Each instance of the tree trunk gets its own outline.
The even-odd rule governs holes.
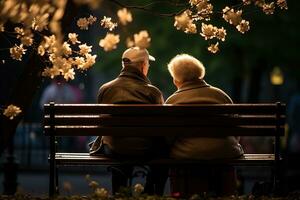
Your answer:
[[[22,109],[22,114],[14,119],[11,120],[3,115],[2,114],[0,118],[1,122],[0,151],[0,157],[7,146],[7,145],[12,139],[16,130],[17,126],[22,119],[27,108],[29,108],[32,102],[34,96],[41,83],[41,73],[45,65],[41,62],[40,57],[33,52],[30,56],[29,60],[20,76],[16,85],[12,92],[12,93],[7,104],[12,104],[16,105]]]

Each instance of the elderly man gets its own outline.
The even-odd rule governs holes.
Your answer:
[[[152,85],[147,76],[149,68],[149,60],[154,62],[155,58],[150,55],[147,50],[136,47],[132,47],[125,51],[122,56],[122,68],[121,72],[117,78],[101,86],[98,95],[98,103],[111,104],[162,104],[164,100],[161,92],[159,89]],[[100,138],[97,138],[91,146],[90,153],[92,155],[99,153],[109,154],[116,157],[133,156],[137,157],[140,156],[156,156],[164,154],[166,151],[166,146],[163,138],[139,137],[118,137],[104,136]],[[118,190],[120,186],[126,186],[128,179],[131,175],[132,171],[132,167],[120,167],[112,171],[112,182],[113,194]],[[147,181],[145,189],[149,194],[154,192],[159,193],[163,192],[163,180],[158,180],[160,183],[155,183],[156,179],[165,178],[167,177],[167,172],[160,174],[161,170],[157,172],[153,166],[151,171],[152,171],[153,176],[147,176]],[[155,186],[151,184],[150,178],[153,178]],[[154,190],[154,186],[156,189],[161,188],[162,191]]]
[[[181,54],[173,58],[168,65],[168,70],[173,78],[173,82],[178,90],[167,99],[165,103],[170,104],[231,104],[232,100],[226,93],[219,89],[208,84],[203,80],[205,75],[205,69],[202,63],[192,56],[185,54]],[[184,137],[178,137],[180,138],[173,139],[170,156],[174,158],[205,159],[230,158],[242,156],[243,152],[241,146],[238,142],[238,138],[234,137],[220,138],[185,137]],[[190,193],[196,192],[200,192],[201,188],[196,188],[198,186],[205,190],[206,184],[193,182],[189,185],[196,185],[194,192],[192,186]],[[204,172],[200,172],[202,180],[205,180],[202,175],[208,175],[211,169],[203,169]],[[224,193],[232,193],[234,188],[224,188],[223,186]],[[192,175],[200,171],[198,167],[196,170],[191,173]],[[232,170],[228,171],[224,174],[232,174]],[[175,187],[174,190],[181,190]],[[206,178],[211,179],[211,176]],[[226,177],[232,177],[231,175]],[[230,187],[230,184],[226,185]]]

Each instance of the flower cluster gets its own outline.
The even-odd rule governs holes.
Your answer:
[[[136,47],[144,48],[148,48],[150,46],[151,38],[149,36],[148,32],[145,30],[143,30],[138,33],[134,34],[133,39],[129,37],[126,42],[127,47],[138,46]]]
[[[128,47],[137,46],[141,48],[147,48],[150,46],[151,38],[149,37],[149,33],[145,30],[143,30],[138,33],[134,34],[132,37],[128,37],[126,41],[127,48]],[[121,35],[108,32],[104,38],[100,39],[99,44],[99,46],[103,48],[105,52],[106,51],[111,51],[117,48],[117,45],[120,41],[120,36]],[[120,23],[123,25],[127,25],[129,23],[127,22],[132,22],[132,14],[125,8],[124,8],[117,11],[117,15],[119,18]],[[117,25],[118,24],[112,22],[110,17],[108,17],[104,16],[104,17],[101,21],[101,25],[105,28],[109,29],[111,32]]]
[[[19,45],[19,46],[15,44],[15,46],[10,48],[10,54],[11,58],[17,60],[21,61],[22,59],[23,53],[24,55],[26,51],[27,50],[23,48],[23,44]]]
[[[110,50],[116,49],[117,45],[120,41],[120,39],[119,35],[111,33],[107,33],[107,34],[104,39],[101,39],[99,43],[99,46],[103,47],[104,51],[112,51]]]
[[[186,33],[196,33],[197,31],[196,25],[195,25],[191,16],[192,12],[190,10],[186,10],[181,14],[177,16],[175,16],[175,20],[174,25],[175,26],[177,30],[182,30]]]
[[[99,40],[99,46],[103,48],[105,52],[106,51],[110,51],[113,50],[117,48],[117,44],[120,42],[120,38],[119,34],[107,33],[105,37],[105,38]],[[76,57],[75,59],[75,63],[78,67],[76,68],[81,69],[85,70],[90,67],[89,63],[94,63],[95,59],[95,56],[87,55],[86,56],[86,61],[84,61],[84,58],[80,57]],[[97,21],[97,18],[90,15],[90,17],[88,18],[81,18],[77,21],[77,25],[80,29],[84,30],[88,30],[89,26],[93,24]],[[116,28],[118,24],[117,23],[113,23],[111,18],[109,17],[104,16],[102,20],[100,20],[100,24],[103,28],[108,29],[112,31]],[[130,19],[124,19],[125,17],[124,11],[120,10],[120,15],[118,11],[118,13],[120,20],[123,24],[127,24],[125,22],[132,20],[131,16],[130,14]],[[69,35],[69,39],[73,45],[77,43],[81,43],[77,40],[78,35]],[[82,49],[80,52],[81,52],[82,55]],[[79,3],[81,2],[76,2]],[[122,21],[121,19],[122,16]]]
[[[205,40],[210,40],[216,38],[223,42],[225,41],[226,31],[223,27],[220,30],[211,24],[203,23],[203,21],[210,21],[214,13],[213,6],[210,2],[210,0],[189,0],[190,8],[179,14],[174,17],[174,25],[177,30],[181,30],[187,33],[197,33],[197,22],[202,21],[201,31],[200,35],[204,37]],[[239,32],[243,34],[251,29],[248,21],[242,18],[242,14],[243,12],[242,8],[251,4],[254,3],[254,5],[262,9],[263,12],[268,15],[274,13],[276,4],[280,9],[288,9],[287,5],[286,0],[278,0],[268,3],[265,2],[265,0],[242,0],[242,5],[236,11],[233,7],[225,6],[222,10],[222,18],[227,22],[235,27]],[[216,53],[219,49],[218,47],[219,43],[211,44],[207,49],[211,52]]]
[[[263,4],[262,8],[264,13],[268,15],[270,15],[274,13],[275,9],[275,4],[276,3],[272,2],[269,4]]]
[[[242,19],[242,10],[239,10],[235,11],[234,9],[227,7],[226,6],[223,10],[223,17],[225,20],[226,21],[236,27],[236,28],[239,32],[243,33],[247,32],[250,28],[249,23],[249,21]]]
[[[109,33],[107,33],[105,37],[99,41],[99,46],[103,48],[105,52],[106,51],[111,51],[117,48],[117,44],[120,42],[120,38],[119,34]],[[132,21],[132,16],[130,12],[125,8],[118,10],[117,14],[119,18],[120,23],[124,25],[128,24],[127,23]],[[109,17],[104,16],[100,23],[101,26],[107,29],[109,29],[109,31],[113,31],[118,25],[118,24],[111,21],[113,20]]]
[[[223,12],[223,17],[225,21],[235,26],[237,26],[242,20],[242,16],[241,18],[242,12],[242,10],[238,10],[236,11],[233,9],[227,6],[222,10]]]
[[[246,5],[250,5],[252,2],[257,6],[263,9],[263,11],[267,14],[271,14],[270,11],[271,9],[273,13],[275,9],[275,1],[268,3],[265,2],[265,0],[243,0],[243,4]],[[287,10],[288,8],[286,0],[276,0],[276,2],[277,6],[281,9],[283,9]]]
[[[137,46],[141,48],[148,48],[150,45],[151,38],[149,36],[148,32],[145,30],[141,30],[143,31],[138,32],[140,33],[134,34],[134,40],[135,46]]]
[[[47,56],[53,67],[46,67],[41,75],[53,78],[57,76],[62,75],[66,80],[73,79],[75,74],[74,68],[80,70],[88,70],[91,66],[95,64],[95,60],[98,55],[90,55],[92,46],[89,46],[85,44],[78,45],[79,51],[72,50],[71,46],[68,42],[64,42],[61,46],[55,35],[50,36],[44,36],[44,39],[38,48],[38,53],[42,56],[48,55]],[[72,45],[78,44],[82,43],[77,39],[78,35],[75,33],[68,33],[69,40]]]
[[[46,65],[42,75],[47,77],[54,78],[61,75],[67,80],[74,79],[75,70],[86,70],[94,64],[97,56],[91,54],[91,47],[85,44],[81,44],[76,33],[68,33],[68,41],[65,41],[62,32],[61,34],[60,20],[64,14],[67,1],[66,0],[56,1],[49,1],[45,0],[38,2],[27,3],[14,0],[8,0],[0,3],[0,13],[3,18],[1,18],[0,27],[0,32],[5,31],[5,24],[8,20],[20,25],[15,28],[15,37],[21,41],[10,48],[10,54],[13,59],[21,61],[24,55],[27,51],[27,47],[34,45],[33,48],[43,59]],[[105,37],[99,41],[99,45],[106,51],[110,51],[117,48],[117,44],[121,41],[119,34],[107,33]],[[150,46],[150,39],[147,31],[142,31],[142,32],[133,36],[135,41],[134,45],[141,46],[145,48]],[[85,17],[77,19],[77,26],[82,30],[86,30],[97,21],[96,17],[90,15],[89,17]],[[118,10],[117,15],[121,24],[124,25],[132,21],[132,16],[129,10],[125,8]],[[117,23],[112,22],[111,18],[104,16],[100,23],[101,26],[110,31],[115,30]],[[46,29],[54,34],[45,36],[40,44],[34,44],[34,34],[37,32],[41,32]],[[91,4],[86,1],[75,0],[75,3],[82,4]],[[77,50],[75,45],[79,45]],[[96,0],[92,2],[100,2]],[[39,33],[39,35],[43,35],[43,33]]]
[[[126,8],[122,8],[124,9],[121,9],[117,11],[117,15],[121,24],[123,25],[127,25],[127,23],[132,22],[132,15],[130,11],[129,12]]]
[[[4,26],[7,21],[10,21],[18,25],[14,30],[15,35],[18,40],[19,38],[20,44],[14,44],[14,46],[10,48],[10,54],[13,59],[21,61],[23,56],[26,51],[25,47],[30,47],[34,43],[33,36],[34,38],[33,32],[40,32],[50,27],[50,31],[55,32],[55,26],[53,24],[57,23],[60,18],[56,15],[57,11],[62,9],[64,12],[64,7],[63,3],[59,4],[52,4],[47,1],[43,1],[30,3],[26,3],[26,1],[7,0],[0,3],[0,9],[1,20],[0,25],[0,32],[6,31]],[[50,19],[50,15],[56,16]],[[56,31],[57,32],[59,35],[59,31]]]
[[[69,39],[72,44],[75,45],[76,43],[80,43],[82,42],[78,41],[78,34],[74,33],[69,33],[68,36]]]
[[[110,17],[108,17],[104,16],[104,17],[100,22],[101,26],[103,26],[105,28],[109,29],[110,31],[114,30],[117,26],[117,23],[114,23],[112,22]]]
[[[25,30],[31,29],[34,31],[41,32],[47,29],[53,33],[57,35],[57,37],[62,37],[60,22],[61,18],[63,17],[66,5],[67,0],[57,1],[49,1],[45,0],[39,1],[29,1],[31,2],[25,1],[7,0],[1,2],[0,7],[1,23],[4,24],[8,20],[16,24],[19,24],[23,26]]]
[[[250,5],[253,0],[243,0],[243,4],[246,5]]]
[[[210,2],[209,4],[209,0],[190,0],[189,2],[192,8],[196,8],[196,13],[195,18],[198,20],[203,20],[203,19],[207,21],[210,20],[210,17],[213,13],[213,6]]]
[[[7,117],[11,120],[15,117],[19,115],[22,111],[19,107],[16,106],[11,104],[12,105],[10,105],[4,110],[3,115]]]
[[[10,48],[10,54],[11,58],[20,61],[22,60],[23,56],[27,51],[26,47],[32,46],[34,44],[33,49],[36,49],[38,54],[44,58],[46,65],[42,75],[47,76],[52,78],[61,75],[67,80],[74,79],[75,69],[82,70],[86,70],[95,64],[96,55],[91,55],[91,46],[85,45],[87,44],[79,45],[79,51],[75,51],[73,45],[82,43],[77,39],[78,35],[75,33],[70,33],[68,36],[68,41],[64,41],[63,36],[61,32],[60,21],[64,13],[67,0],[57,1],[47,1],[47,0],[29,3],[14,1],[16,0],[9,0],[1,2],[0,6],[0,15],[4,18],[1,18],[0,27],[1,31],[5,31],[4,23],[9,20],[19,25],[14,28],[14,34],[21,44],[14,44],[14,46]],[[97,19],[91,15],[87,18],[82,18],[77,21],[78,26],[82,29],[87,29],[89,25],[91,25],[96,22]],[[38,35],[43,35],[42,31],[46,29],[50,30],[53,34],[49,36],[44,36],[42,41],[39,45],[34,43],[34,34],[37,32],[42,32]]]
[[[249,30],[250,29],[249,22],[250,21],[243,20],[239,23],[240,24],[236,26],[237,30],[243,34]]]
[[[225,29],[223,27],[219,28],[216,27],[210,24],[208,24],[202,23],[201,31],[200,35],[206,40],[210,39],[217,38],[218,40],[225,41],[225,38],[227,34]],[[216,44],[212,44],[208,47],[208,51],[210,51],[212,53],[217,53],[219,50],[219,46],[218,48],[219,43],[217,42]]]
[[[200,35],[204,37],[205,40],[216,38],[222,41],[225,41],[226,34],[227,34],[225,29],[222,27],[223,28],[218,28],[210,24],[208,24],[202,23],[201,31]]]
[[[286,0],[277,0],[276,4],[278,5],[280,9],[284,9],[287,10],[288,8]]]
[[[208,47],[208,51],[210,51],[212,53],[217,53],[219,51],[219,47],[217,46],[219,46],[219,42],[215,43],[217,44],[212,44]]]
[[[17,34],[17,38],[20,39],[21,43],[25,46],[31,46],[33,42],[33,35],[31,30],[30,29],[26,29],[24,30],[23,28],[19,27],[15,27],[15,33]]]
[[[79,18],[77,21],[77,26],[82,30],[88,30],[89,26],[93,24],[97,21],[97,18],[91,15],[87,18]]]
[[[29,47],[30,46],[33,44],[33,35],[31,30],[29,29],[24,29],[20,27],[15,27],[15,30],[16,38],[19,39],[21,44],[19,45],[15,44],[13,48],[12,46],[10,49],[10,54],[11,58],[17,60],[21,61],[23,56],[26,52],[25,46]]]

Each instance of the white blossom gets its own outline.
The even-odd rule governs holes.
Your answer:
[[[120,41],[120,37],[121,36],[110,33],[107,33],[107,34],[103,40],[102,38],[99,42],[99,46],[102,47],[103,47],[104,51],[112,51],[110,50],[116,49],[117,45]]]
[[[23,44],[22,44],[19,46],[15,44],[15,46],[11,48],[10,49],[10,55],[13,59],[21,61],[22,59],[23,53],[24,55],[26,51],[27,50],[23,48]]]
[[[3,111],[3,115],[7,117],[11,120],[15,117],[19,115],[22,111],[20,108],[12,104],[10,105]]]
[[[127,23],[132,22],[132,15],[130,11],[129,11],[125,8],[118,10],[117,13],[119,20],[120,21],[122,25],[127,25]]]

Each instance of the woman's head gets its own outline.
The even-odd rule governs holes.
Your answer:
[[[185,82],[192,81],[198,79],[203,79],[205,75],[205,69],[202,63],[197,59],[187,54],[180,54],[171,59],[171,60],[168,65],[168,69],[172,77],[173,77],[174,83],[177,82],[181,84]]]

